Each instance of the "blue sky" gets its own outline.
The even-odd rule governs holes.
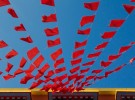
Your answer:
[[[61,46],[59,46],[48,49],[46,43],[47,39],[53,39],[57,37],[50,38],[46,37],[43,31],[46,28],[51,28],[55,26],[59,27],[61,41],[61,45],[63,49],[63,55],[65,59],[65,64],[64,64],[67,68],[66,72],[70,74],[68,70],[72,68],[70,61],[72,57],[72,53],[74,50],[74,45],[73,45],[75,41],[81,41],[88,37],[82,36],[77,35],[76,31],[80,27],[79,23],[82,16],[86,15],[90,15],[94,13],[94,12],[88,10],[83,7],[83,2],[89,2],[89,0],[55,0],[56,8],[51,7],[40,4],[39,0],[27,0],[27,2],[24,0],[11,0],[11,5],[0,8],[0,40],[5,40],[9,44],[8,48],[0,49],[0,57],[4,59],[0,63],[0,71],[4,71],[7,62],[14,64],[14,68],[10,71],[11,75],[19,66],[19,61],[22,56],[26,57],[26,51],[35,46],[39,46],[38,47],[45,58],[45,63],[47,62],[51,65],[51,69],[54,69],[52,61],[49,56],[55,50]],[[122,46],[128,45],[131,41],[135,41],[135,11],[130,15],[128,15],[123,8],[122,4],[131,4],[135,5],[135,3],[132,3],[128,0],[101,0],[101,3],[97,12],[95,20],[93,24],[92,24],[92,28],[91,33],[88,39],[88,43],[85,49],[85,53],[83,57],[83,61],[84,63],[90,60],[87,57],[88,54],[94,52],[94,47],[104,41],[100,37],[103,32],[111,30],[115,30],[108,27],[109,23],[111,19],[120,18],[124,19],[128,16],[127,20],[124,24],[118,31],[115,36],[106,48],[102,54],[96,61],[96,63],[92,66],[90,71],[86,75],[91,75],[91,70],[101,68],[100,63],[101,60],[107,61],[108,55],[113,54],[117,54],[118,50]],[[134,78],[135,69],[134,64],[132,65],[128,65],[118,72],[111,75],[109,77],[99,81],[92,85],[91,87],[98,88],[135,88],[135,76]],[[25,75],[23,74],[17,76],[17,77],[8,81],[3,80],[2,75],[0,78],[1,82],[0,83],[0,88],[8,87],[12,88],[25,87],[29,87],[34,80],[29,81],[28,84],[24,85],[19,84],[19,80]],[[113,69],[120,65],[129,61],[129,59],[135,56],[135,47],[133,46],[129,51],[125,53],[116,61],[107,68],[102,72]],[[58,23],[52,23],[46,24],[41,22],[41,15],[48,15],[56,12],[57,14]],[[19,52],[18,56],[9,60],[4,58],[5,54],[13,48]],[[14,8],[20,19],[13,19],[7,12],[7,8],[11,7]],[[26,32],[18,32],[14,31],[13,27],[20,24],[22,22],[27,30]],[[29,35],[32,37],[34,42],[33,44],[28,44],[24,42],[19,40],[19,38],[24,37]],[[31,62],[28,62],[24,69],[28,68]],[[91,27],[91,25],[89,24],[84,27],[85,28]],[[99,74],[103,76],[103,73]],[[96,1],[92,0],[90,1]]]

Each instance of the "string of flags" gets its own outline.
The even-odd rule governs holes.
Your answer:
[[[89,59],[90,60],[84,63],[83,60],[85,56],[86,49],[89,39],[92,28],[92,25],[94,22],[100,6],[101,0],[97,0],[92,2],[84,2],[83,5],[84,9],[92,12],[92,14],[90,15],[86,15],[82,16],[79,23],[79,27],[76,32],[79,37],[86,36],[83,41],[80,41],[79,38],[75,40],[73,45],[74,49],[71,55],[70,65],[71,65],[70,69],[68,70],[65,63],[66,63],[65,57],[63,53],[62,41],[61,40],[59,27],[55,5],[55,1],[53,0],[40,0],[40,4],[43,6],[48,6],[54,8],[54,13],[50,13],[49,15],[45,14],[40,19],[43,24],[47,26],[48,27],[44,28],[43,32],[45,35],[47,39],[46,44],[48,49],[53,51],[49,56],[52,61],[53,69],[51,67],[51,63],[50,65],[47,61],[47,57],[44,57],[44,56],[39,49],[34,43],[34,40],[31,35],[27,33],[27,29],[24,24],[24,23],[20,21],[20,17],[16,12],[14,8],[8,6],[13,6],[9,0],[0,0],[0,7],[2,7],[7,6],[7,11],[6,13],[15,20],[19,22],[20,24],[13,26],[13,30],[16,32],[22,32],[26,33],[24,37],[20,36],[20,40],[30,45],[34,45],[36,46],[32,47],[25,53],[27,56],[22,55],[16,50],[9,45],[5,40],[0,40],[0,49],[8,48],[12,48],[5,54],[6,61],[3,60],[3,58],[0,58],[0,61],[6,62],[6,67],[4,71],[0,71],[0,75],[2,76],[4,80],[9,81],[7,80],[13,79],[21,74],[22,75],[24,76],[19,79],[20,84],[26,84],[30,81],[32,80],[31,87],[30,85],[29,89],[33,89],[39,87],[41,87],[40,91],[47,91],[52,90],[52,92],[62,92],[64,93],[84,90],[84,87],[86,87],[90,86],[96,82],[98,80],[100,80],[104,78],[108,78],[109,76],[115,72],[119,72],[124,67],[130,64],[132,65],[135,61],[135,57],[129,59],[129,62],[121,64],[121,65],[117,67],[112,70],[105,71],[103,75],[101,76],[97,75],[100,74],[105,69],[107,69],[112,63],[118,59],[123,55],[130,49],[135,45],[135,41],[131,41],[128,45],[124,46],[120,46],[118,53],[114,54],[111,54],[106,57],[108,57],[107,61],[103,60],[103,58],[100,62],[100,68],[98,69],[91,69],[91,68],[95,63],[99,57],[103,52],[115,36],[119,30],[127,20],[129,15],[134,11],[135,7],[135,5],[129,4],[124,4],[122,5],[127,14],[128,15],[124,18],[119,18],[111,19],[108,26],[108,30],[114,28],[113,32],[109,30],[104,31],[102,35],[100,37],[102,40],[102,42],[98,44],[94,48],[94,52],[92,53],[87,54],[87,59]],[[14,59],[13,58],[17,56],[21,55],[21,59],[19,59],[19,64],[17,69],[11,62],[9,61]],[[57,23],[54,26],[50,28],[50,27],[46,25],[49,23],[52,24]],[[91,74],[87,76],[85,75],[90,72],[91,71]],[[131,3],[135,2],[135,0],[130,0]],[[12,74],[12,69],[16,69],[15,70]],[[29,61],[30,65],[27,65]],[[88,25],[91,27],[86,27]]]

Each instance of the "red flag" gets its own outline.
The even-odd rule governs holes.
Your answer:
[[[24,38],[21,38],[19,39],[28,43],[33,43],[33,41],[30,36],[28,36]]]
[[[15,75],[8,74],[4,76],[3,75],[4,80],[8,80],[15,77],[13,76]]]
[[[109,26],[112,27],[117,27],[115,28],[121,27],[125,20],[121,19],[114,19],[113,21],[112,19]]]
[[[94,79],[94,81],[98,79],[100,80],[106,77],[104,76],[96,76]]]
[[[95,62],[96,61],[92,61],[82,64],[82,66],[92,66]]]
[[[47,15],[42,16],[42,22],[56,22],[57,21],[56,14],[52,14],[48,16],[45,16]]]
[[[124,9],[125,9],[128,14],[132,13],[132,12],[135,8],[135,6],[126,4],[123,4]]]
[[[5,71],[9,73],[13,66],[11,63],[7,63],[7,67],[6,67]]]
[[[106,72],[105,73],[105,77],[108,77],[108,75],[113,73],[115,71],[108,71]]]
[[[27,61],[23,56],[20,62],[20,65],[19,65],[22,69],[24,67]]]
[[[38,48],[36,47],[33,48],[27,51],[27,55],[30,60],[32,60],[39,52]]]
[[[60,73],[66,70],[66,67],[62,67],[62,68],[55,69],[55,73],[58,74],[56,73]]]
[[[29,68],[26,70],[25,71],[26,74],[32,73],[36,68],[32,63]]]
[[[20,24],[20,26],[15,26],[14,30],[15,29],[17,31],[26,31],[26,30],[23,24]]]
[[[44,60],[44,58],[41,54],[34,62],[33,64],[38,68]]]
[[[87,69],[80,70],[80,72],[81,74],[86,73],[91,69],[89,68],[85,68]]]
[[[87,76],[86,79],[86,81],[92,80],[95,76]]]
[[[61,38],[58,38],[54,40],[48,40],[47,43],[48,47],[53,47],[61,44],[60,39]]]
[[[135,2],[135,0],[130,0],[131,2]]]
[[[84,75],[80,75],[76,77],[75,83],[80,80],[84,78],[86,76]]]
[[[74,79],[78,76],[78,72],[77,74],[75,74],[68,76],[68,80],[70,81]]]
[[[39,71],[35,76],[34,80],[35,79],[36,80],[43,76],[43,73],[42,75]]]
[[[89,23],[92,23],[94,21],[95,15],[91,15],[93,16],[83,16],[81,20],[80,25],[81,27]]]
[[[41,0],[41,4],[43,4],[51,6],[55,6],[54,0]]]
[[[130,44],[129,46],[124,46],[120,48],[119,53],[120,54],[127,51],[127,50],[131,48]]]
[[[13,8],[8,8],[7,12],[14,18],[18,18],[17,14],[16,13]]]
[[[56,68],[60,65],[64,63],[64,58],[59,58],[61,59],[56,60],[54,64],[54,68]]]
[[[19,75],[17,74],[22,74],[24,71],[23,70],[19,68],[20,69],[18,69],[14,72],[14,76]]]
[[[55,61],[62,53],[62,48],[61,48],[59,49],[58,49],[50,55],[53,60]]]
[[[48,70],[50,67],[48,63],[46,64],[42,67],[42,68],[38,70],[40,72],[38,73],[44,74],[46,70]]]
[[[102,36],[100,36],[104,39],[108,39],[113,38],[113,37],[116,33],[116,31],[107,31],[109,32],[104,32]]]
[[[132,64],[135,60],[135,58],[131,58],[133,59],[130,59],[130,64]]]
[[[62,75],[58,77],[59,81],[62,81],[67,78],[67,76],[69,75],[66,74]]]
[[[129,44],[134,45],[135,45],[135,42],[132,42]]]
[[[54,36],[59,34],[59,32],[58,27],[54,27],[56,28],[46,28],[44,31],[47,37],[48,36]]]
[[[3,6],[10,5],[10,4],[9,0],[0,0],[0,7]]]
[[[88,28],[84,30],[78,30],[78,34],[83,35],[89,35],[90,33],[90,28]]]
[[[121,55],[122,54],[119,54],[115,55],[110,55],[108,58],[109,61],[115,60],[119,58]]]
[[[102,63],[100,63],[102,67],[106,68],[107,67],[113,62],[107,61],[108,62],[102,61],[100,62]]]
[[[96,46],[95,50],[99,50],[105,48],[108,44],[108,42],[104,42],[102,43],[97,46]]]
[[[128,64],[124,64],[114,69],[115,72],[119,71],[121,69]]]
[[[84,7],[90,10],[95,11],[97,10],[100,2],[98,1],[96,2],[84,3]]]
[[[33,82],[29,89],[32,89],[37,87],[44,82],[44,81],[40,79],[36,82]]]
[[[87,40],[85,40],[81,42],[75,42],[75,48],[74,46],[75,49],[85,46],[87,44]]]
[[[77,66],[77,67],[71,69],[70,72],[71,73],[73,74],[74,73],[78,71],[79,71],[80,67],[81,66]]]
[[[25,76],[20,80],[21,85],[22,84],[27,84],[28,81],[34,77],[33,75],[29,74]]]
[[[73,59],[78,58],[78,57],[83,55],[84,53],[84,49],[80,50],[78,50],[73,52],[72,57]]]
[[[97,74],[103,71],[101,70],[103,69],[96,69],[98,70],[94,70],[91,72]]]
[[[96,53],[90,54],[89,53],[88,58],[94,58],[100,56],[101,52],[101,51],[97,52],[94,52]]]
[[[80,59],[72,60],[71,61],[71,65],[73,66],[78,64],[82,62],[82,58],[78,58]]]
[[[52,70],[50,70],[46,76],[43,77],[47,78],[50,77],[54,75],[54,71]]]
[[[11,51],[7,53],[5,57],[8,59],[9,59],[18,55],[18,52],[13,49]]]
[[[0,48],[3,48],[8,46],[8,45],[5,41],[1,40],[0,41]]]

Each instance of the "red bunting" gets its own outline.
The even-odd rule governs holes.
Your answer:
[[[31,74],[29,74],[25,76],[20,80],[21,85],[22,84],[27,84],[27,82],[31,79],[35,77]]]
[[[80,75],[76,77],[75,83],[80,80],[84,78],[86,76],[84,75]]]
[[[80,68],[80,66],[78,66],[76,67],[71,69],[70,72],[70,73],[74,74],[73,73],[77,72]]]
[[[32,63],[29,68],[26,70],[25,71],[26,74],[29,74],[33,72],[36,68]]]
[[[113,38],[113,37],[116,33],[116,31],[107,31],[109,32],[104,32],[102,36],[100,36],[104,39],[108,39]]]
[[[8,46],[8,45],[5,41],[1,40],[0,41],[0,48],[3,48]]]
[[[11,63],[7,63],[7,67],[6,67],[5,71],[9,73],[13,66]]]
[[[47,15],[42,16],[42,22],[56,22],[57,21],[56,14],[52,14],[48,16],[45,16]]]
[[[14,18],[18,18],[17,14],[16,13],[13,8],[8,8],[7,12]]]
[[[38,68],[44,60],[44,58],[41,54],[34,62],[33,64]]]
[[[78,58],[80,59],[72,60],[71,61],[71,65],[73,66],[78,64],[82,62],[82,58]]]
[[[124,9],[125,9],[128,14],[131,14],[132,12],[135,8],[135,6],[126,4],[123,4]]]
[[[0,7],[8,5],[10,5],[10,4],[9,0],[0,0]]]
[[[132,42],[129,44],[134,45],[135,45],[135,42]]]
[[[46,70],[47,71],[50,67],[48,63],[46,64],[42,67],[42,68],[38,70],[39,73],[44,74]]]
[[[100,62],[102,63],[100,63],[102,67],[106,68],[107,67],[113,62],[107,61],[108,62],[102,61]]]
[[[106,72],[105,73],[105,77],[107,77],[115,71],[108,71]]]
[[[87,40],[85,40],[81,42],[75,42],[75,48],[74,46],[75,49],[85,46],[87,44]]]
[[[51,6],[55,6],[54,0],[41,0],[41,4],[43,4]]]
[[[128,64],[124,64],[114,69],[115,72],[119,71],[121,69]]]
[[[64,63],[64,58],[61,58],[57,60],[56,61],[54,64],[54,68],[56,68],[60,65]]]
[[[131,2],[135,2],[135,0],[130,0]]]
[[[81,27],[85,25],[93,22],[94,21],[95,15],[91,15],[93,16],[83,16],[81,20],[80,25]]]
[[[91,72],[97,74],[103,71],[101,70],[103,69],[96,69],[98,70],[94,70]]]
[[[75,74],[68,76],[68,80],[70,81],[74,79],[78,76],[78,72],[77,74]]]
[[[23,56],[20,62],[20,66],[19,64],[20,68],[23,68],[25,65],[27,61]]]
[[[61,38],[58,38],[54,40],[48,40],[47,43],[48,47],[53,47],[61,44],[60,39]]]
[[[36,80],[42,77],[44,75],[39,72],[35,75],[35,78],[34,79]]]
[[[89,53],[88,58],[94,58],[100,56],[101,52],[101,51],[97,52],[94,52],[96,53],[90,54]]]
[[[67,73],[66,75],[65,73],[64,75],[62,75],[58,77],[59,81],[62,81],[68,77]]]
[[[86,73],[91,69],[89,68],[85,68],[87,69],[80,70],[80,72],[81,74]]]
[[[78,50],[73,52],[72,57],[73,59],[78,58],[78,57],[83,55],[84,53],[84,49],[80,50]]]
[[[36,47],[33,48],[27,51],[27,55],[30,60],[32,60],[39,52],[38,48]]]
[[[96,46],[95,50],[99,50],[105,48],[108,44],[108,42],[104,42],[102,43],[97,46]]]
[[[92,80],[95,76],[87,76],[86,79],[86,81]]]
[[[66,70],[66,67],[62,67],[62,68],[55,69],[55,73],[58,74],[56,73],[60,73]]]
[[[120,48],[119,53],[119,54],[123,54],[122,53],[127,51],[127,50],[131,48],[130,44],[129,46],[124,46]]]
[[[94,81],[98,79],[100,80],[106,77],[104,76],[96,76],[94,79]]]
[[[18,55],[18,52],[13,49],[11,51],[7,53],[5,57],[8,59],[9,59]]]
[[[22,74],[24,71],[23,70],[19,68],[20,69],[18,69],[14,72],[14,76],[19,75],[17,74]]]
[[[26,31],[26,30],[23,24],[20,24],[20,26],[15,26],[14,30],[15,29],[17,31]]]
[[[81,35],[89,35],[90,33],[90,28],[88,28],[84,30],[78,30],[78,32],[77,33]]]
[[[44,31],[47,37],[48,36],[54,36],[59,34],[59,32],[58,27],[54,27],[56,28],[46,28]]]
[[[30,36],[28,36],[24,38],[21,38],[19,39],[28,43],[33,43],[33,41]]]
[[[43,77],[48,78],[54,75],[54,71],[52,70],[50,70],[46,76]]]
[[[53,61],[54,60],[55,61],[62,53],[62,48],[58,49],[50,55]]]
[[[130,64],[132,64],[135,60],[135,58],[131,58],[133,59],[130,59]]]
[[[4,76],[3,75],[4,80],[8,80],[15,77],[13,76],[15,75],[8,74]]]
[[[121,19],[114,19],[113,21],[112,19],[109,26],[111,27],[115,27],[118,28],[122,26],[125,20]]]
[[[29,89],[33,89],[37,87],[43,83],[44,81],[40,79],[36,82],[33,82]]]
[[[92,66],[95,62],[96,61],[92,61],[82,64],[82,66]]]
[[[122,54],[119,54],[115,55],[110,55],[108,58],[109,61],[115,60],[119,58],[121,55]]]
[[[84,3],[84,7],[90,10],[95,11],[97,10],[100,2],[98,1],[96,2]]]

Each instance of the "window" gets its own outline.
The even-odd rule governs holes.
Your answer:
[[[73,93],[65,93],[67,94],[59,93],[49,93],[49,100],[97,100],[98,93],[94,93],[88,92],[87,93],[83,92],[77,92]]]
[[[29,93],[20,93],[16,92],[18,93],[6,92],[1,92],[0,95],[0,100],[31,100],[31,94]]]
[[[117,95],[117,99],[115,100],[135,100],[135,92],[118,92]]]

